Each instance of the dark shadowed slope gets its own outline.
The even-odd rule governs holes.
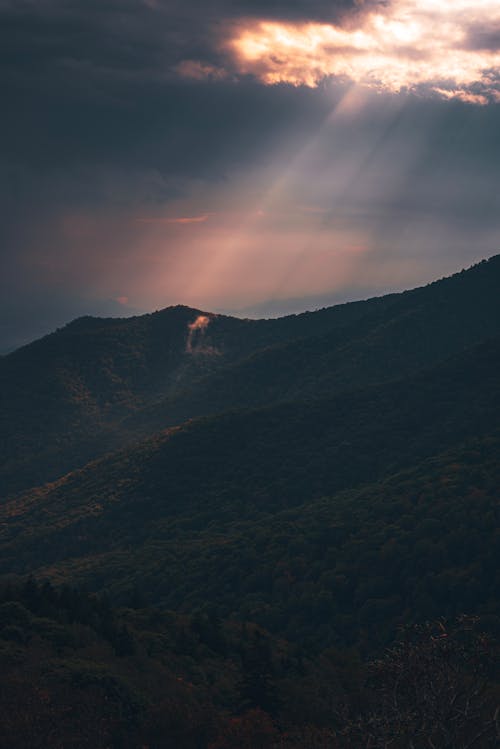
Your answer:
[[[57,477],[85,462],[165,427],[178,424],[194,416],[214,414],[234,408],[252,407],[286,401],[333,396],[337,393],[406,376],[438,362],[500,332],[500,255],[457,275],[414,291],[274,320],[252,321],[209,315],[209,325],[189,338],[189,327],[202,312],[181,306],[143,317],[121,320],[84,318],[0,360],[1,440],[0,495],[4,496]]]
[[[481,441],[488,445],[488,477],[498,465],[498,440],[488,438],[500,431],[500,341],[497,337],[412,378],[326,399],[225,414],[195,421],[156,436],[141,445],[88,465],[63,479],[5,504],[0,512],[2,569],[19,573],[36,569],[90,583],[92,587],[131,592],[135,584],[147,591],[153,601],[188,606],[200,597],[204,583],[214,586],[212,595],[229,610],[249,604],[240,600],[240,584],[218,587],[218,577],[205,577],[204,544],[215,550],[230,547],[258,537],[270,519],[292,511],[300,525],[300,515],[321,498],[377,481],[453,448],[459,456],[463,444]],[[372,488],[380,503],[380,524],[386,524],[383,487]],[[444,491],[439,502],[453,502],[448,511],[453,518],[453,503],[463,500]],[[409,480],[405,490],[416,497],[423,490]],[[324,537],[325,552],[335,543],[336,531]],[[182,575],[182,559],[191,565],[187,580]],[[455,530],[461,535],[465,523],[462,511]],[[351,496],[353,518],[357,512],[357,492]],[[237,564],[233,572],[239,580],[244,566]],[[463,479],[475,485],[474,471]],[[259,586],[266,592],[268,583],[260,576]],[[439,470],[431,480],[440,488]],[[425,469],[416,469],[425,484]],[[263,612],[258,616],[270,627]],[[478,467],[478,482],[484,468]]]
[[[168,396],[174,398],[193,382],[272,344],[306,335],[313,329],[325,330],[362,315],[362,307],[357,303],[315,313],[273,321],[241,320],[183,307],[170,308],[154,314],[128,319],[105,319],[81,318],[52,334],[0,359],[0,496],[51,479],[135,438],[137,429],[125,429],[119,424],[123,419]],[[210,319],[207,328],[190,333],[190,326],[201,316]],[[372,304],[377,307],[382,301],[373,300]]]
[[[82,319],[0,361],[1,450],[5,459],[0,476],[11,493],[0,504],[0,745],[12,747],[166,747],[201,749],[343,747],[401,745],[436,746],[492,748],[498,744],[498,650],[486,633],[500,633],[499,573],[500,565],[500,257],[415,291],[274,321],[237,320],[180,307],[131,320]],[[56,480],[34,488],[25,488],[47,476]],[[363,668],[359,656],[378,659]]]

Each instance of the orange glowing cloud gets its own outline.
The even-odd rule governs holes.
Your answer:
[[[204,223],[208,219],[210,214],[198,215],[200,216],[180,217],[159,217],[137,218],[135,223],[150,224],[184,225]]]
[[[237,71],[242,74],[251,74],[267,85],[281,83],[313,87],[329,76],[358,83],[380,91],[425,90],[446,98],[454,98],[475,104],[485,104],[491,101],[500,101],[500,43],[495,44],[495,32],[486,42],[478,31],[500,29],[500,1],[492,0],[394,0],[367,12],[356,14],[343,26],[315,23],[285,23],[274,21],[248,21],[234,29],[227,45]]]
[[[209,316],[203,315],[199,315],[193,322],[188,325],[189,332],[192,332],[201,330],[205,330],[209,324],[210,320]]]

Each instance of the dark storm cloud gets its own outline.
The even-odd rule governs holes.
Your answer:
[[[212,22],[231,6],[230,14],[250,10],[244,3],[207,4],[178,2],[42,0],[32,1],[0,3],[0,77],[4,104],[0,127],[0,154],[3,166],[0,186],[9,219],[2,232],[18,230],[23,215],[34,217],[62,205],[116,203],[157,203],[182,192],[181,178],[224,179],[227,163],[257,158],[263,137],[269,137],[286,122],[315,118],[315,97],[307,93],[297,98],[292,90],[271,91],[250,82],[237,87],[229,81],[218,84],[180,82],[174,66],[187,57],[214,59]]]
[[[136,73],[146,70],[161,73],[161,64],[174,61],[180,55],[206,53],[212,48],[217,25],[224,20],[251,16],[288,19],[307,18],[314,20],[331,20],[340,16],[343,11],[358,5],[351,0],[286,2],[279,0],[268,2],[251,2],[220,0],[209,3],[193,0],[189,2],[174,0],[119,0],[113,1],[73,0],[14,0],[0,4],[2,23],[2,62],[15,65],[19,75],[26,71],[35,72],[35,64],[40,74],[56,60],[63,65],[69,65],[73,62],[88,63],[94,71],[132,71]]]
[[[240,103],[263,97],[272,119],[276,94],[265,95],[250,87],[247,96],[238,96],[240,117],[232,112],[226,127],[226,114],[222,110],[236,93],[229,84],[217,91],[210,87],[194,89],[179,81],[175,71],[176,65],[186,59],[199,59],[217,64],[218,53],[214,44],[218,32],[216,20],[262,10],[259,4],[222,2],[209,4],[194,2],[88,2],[40,0],[36,2],[10,2],[0,6],[0,31],[1,81],[5,104],[0,147],[5,159],[51,168],[59,162],[66,164],[83,160],[101,163],[116,160],[154,162],[155,166],[192,173],[193,167],[203,172],[204,162],[200,149],[209,155],[213,130],[219,134],[243,123],[257,107]],[[320,16],[333,7],[331,3],[295,3],[289,8],[292,16],[300,11]],[[189,151],[179,148],[178,138],[185,144],[194,129],[201,139],[192,139]],[[283,14],[284,4],[279,2],[266,8],[268,13]]]
[[[337,18],[342,11],[361,5],[355,0],[285,2],[281,0],[261,2],[218,0],[208,3],[197,0],[4,0],[0,3],[0,82],[3,94],[0,153],[6,161],[51,169],[59,164],[86,163],[140,163],[170,172],[203,173],[214,152],[213,143],[215,133],[222,140],[234,128],[248,132],[253,121],[262,121],[262,111],[272,122],[282,105],[287,115],[291,99],[290,94],[263,94],[255,86],[236,92],[229,81],[216,89],[190,86],[179,79],[176,69],[183,60],[200,60],[214,67],[222,63],[218,42],[224,22],[251,15],[295,19],[302,16],[317,20]]]

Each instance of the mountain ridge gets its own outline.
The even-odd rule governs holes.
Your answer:
[[[142,439],[145,435],[192,418],[232,408],[251,407],[307,397],[324,397],[373,382],[390,381],[432,364],[500,331],[500,255],[469,269],[419,289],[273,320],[243,320],[178,306],[144,316],[119,319],[80,318],[55,333],[0,360],[1,447],[4,460],[0,470],[0,496],[4,497],[59,476],[103,454]],[[195,335],[193,347],[190,343],[191,327],[200,317],[209,321]]]

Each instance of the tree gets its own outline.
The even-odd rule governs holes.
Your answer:
[[[371,749],[401,748],[414,749],[494,749],[500,740],[500,708],[491,681],[498,663],[498,653],[489,638],[477,630],[477,620],[463,615],[453,624],[441,621],[408,629],[401,640],[381,659],[371,663],[370,684],[373,696],[371,707],[364,715],[348,720],[343,731],[348,747],[361,746]]]

